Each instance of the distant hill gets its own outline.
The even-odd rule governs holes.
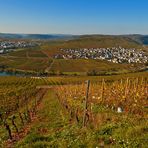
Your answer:
[[[133,40],[134,40],[139,43],[144,45],[148,45],[148,35],[128,35],[124,36],[132,39]]]
[[[141,45],[141,43],[127,36],[123,36],[109,35],[85,35],[81,36],[77,39],[69,41],[69,43],[78,45],[84,47],[82,46],[91,47],[89,48],[94,47],[94,48],[97,47],[116,47],[120,46],[125,47],[140,47]]]
[[[35,39],[44,40],[48,40],[63,39],[71,39],[74,37],[72,35],[68,35],[56,34],[58,35],[54,34],[10,34],[0,33],[0,38],[5,39]]]
[[[137,34],[131,35],[74,35],[56,34],[16,34],[4,33],[0,33],[0,39],[27,39],[44,40],[56,40],[60,39],[67,40],[72,40],[68,42],[72,42],[74,44],[78,44],[80,42],[81,45],[86,44],[93,43],[91,44],[97,45],[104,44],[109,46],[112,45],[123,45],[127,46],[127,45],[131,46],[140,45],[148,45],[148,35],[141,35]],[[74,42],[73,40],[74,38]]]
[[[48,56],[48,57],[52,57],[59,54],[65,54],[60,50],[61,48],[66,49],[72,49],[89,48],[107,48],[118,47],[120,46],[126,48],[131,48],[144,49],[143,44],[142,44],[134,39],[130,38],[132,37],[124,36],[113,36],[107,35],[83,35],[71,40],[61,41],[49,41],[42,45],[41,48]]]

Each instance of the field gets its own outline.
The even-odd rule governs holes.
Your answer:
[[[64,77],[64,76],[44,78],[36,77],[29,78],[17,77],[1,77],[0,80],[0,137],[0,147],[46,147],[115,147],[146,147],[147,143],[148,129],[148,124],[147,120],[148,116],[148,99],[148,79],[147,72],[142,72],[140,73],[135,73],[110,76],[96,76],[94,77],[90,76]],[[90,80],[90,85],[88,80]]]
[[[4,66],[9,68],[12,69],[17,70],[32,71],[36,71],[45,70],[48,66],[49,64],[50,66],[50,62],[53,62],[49,59],[39,58],[35,59],[37,58],[27,58],[11,57],[0,57],[0,63],[1,67],[3,64]]]
[[[19,57],[23,57],[26,58],[24,57],[33,58],[47,58],[47,55],[45,54],[39,49],[41,47],[36,48],[38,49],[34,48],[28,49],[24,49],[9,53],[8,55],[10,56]]]
[[[109,74],[116,74],[125,73],[133,71],[136,71],[145,67],[143,64],[119,64],[113,63],[103,60],[93,60],[79,59],[71,60],[59,59],[55,59],[51,58],[49,54],[44,50],[34,50],[36,49],[31,50],[27,49],[29,50],[21,50],[7,54],[7,55],[0,56],[0,66],[4,66],[8,69],[18,70],[23,71],[42,72],[46,72],[57,75],[61,74],[68,75],[88,75],[86,74],[96,72],[94,73],[98,75]]]
[[[96,72],[97,73],[106,72],[110,73],[111,72],[117,73],[119,72],[123,73],[132,70],[134,70],[134,67],[130,65],[126,64],[117,64],[108,62],[104,60],[87,60],[83,59],[73,60],[66,60],[60,59],[58,60],[54,60],[54,62],[50,70],[53,71],[58,71],[66,73],[74,73],[79,74],[77,73],[83,74],[83,73],[87,74],[87,72],[92,72],[94,69]],[[138,68],[138,65],[137,66]]]
[[[4,65],[9,68],[30,71],[41,71],[39,70],[46,71],[44,70],[50,68],[48,72],[54,72],[56,73],[61,72],[69,74],[74,74],[76,73],[81,75],[82,74],[87,74],[87,72],[90,72],[94,70],[97,72],[103,73],[104,72],[125,72],[136,69],[137,68],[132,68],[134,67],[129,65],[123,64],[114,64],[109,62],[98,60],[86,60],[82,59],[78,60],[62,60],[46,58],[36,58],[30,57],[32,58],[22,57],[18,57],[8,56],[3,57],[0,57],[0,65]],[[52,63],[51,68],[50,65],[51,63]],[[138,65],[137,66],[138,68]]]
[[[49,73],[60,74],[60,73],[68,75],[87,75],[87,73],[94,71],[97,73],[95,74],[109,74],[116,73],[116,74],[120,73],[124,73],[132,71],[135,71],[142,67],[139,65],[138,64],[134,66],[126,64],[116,64],[105,61],[97,60],[87,60],[83,59],[77,60],[65,60],[37,57],[33,57],[29,58],[25,57],[3,56],[1,57],[0,58],[0,66],[4,66],[3,65],[9,69],[24,71],[40,72],[41,71],[45,72],[47,69]]]

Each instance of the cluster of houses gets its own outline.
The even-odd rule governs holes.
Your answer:
[[[81,49],[60,49],[63,53],[64,54],[57,55],[56,54],[54,58],[72,59],[100,59],[109,61],[115,63],[147,63],[148,61],[148,54],[145,52],[139,49],[131,48],[113,47],[111,48],[93,48],[89,49],[85,48]]]
[[[0,54],[2,54],[13,51],[16,49],[21,48],[33,47],[36,46],[36,43],[32,42],[18,41],[14,42],[16,41],[0,41]]]

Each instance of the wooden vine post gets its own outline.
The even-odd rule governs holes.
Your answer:
[[[104,96],[105,84],[105,80],[103,78],[102,83],[102,88],[101,99],[104,104]]]
[[[90,80],[88,80],[86,81],[87,85],[86,93],[85,102],[84,109],[83,122],[83,127],[85,127],[88,120],[89,120],[88,109],[88,102],[89,92],[90,84]]]

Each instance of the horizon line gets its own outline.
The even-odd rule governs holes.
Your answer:
[[[11,32],[0,32],[0,34],[9,34],[14,35],[12,34],[17,35],[17,34],[20,35],[61,35],[76,36],[83,36],[87,35],[85,36],[90,35],[104,35],[108,36],[106,35],[111,36],[115,36],[130,35],[148,35],[148,32],[147,34],[139,33],[141,34],[137,33],[132,33],[118,34],[111,34],[103,33],[105,34],[93,33],[89,33],[79,34],[75,34],[61,33],[25,33],[13,32],[15,33]]]

